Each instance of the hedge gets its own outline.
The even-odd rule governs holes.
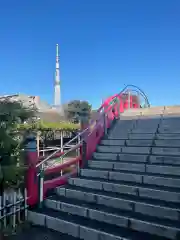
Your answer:
[[[68,130],[66,131],[78,130],[80,129],[80,125],[79,124],[75,124],[68,122],[47,122],[41,121],[36,123],[30,124],[26,123],[24,124],[20,124],[16,127],[21,130],[26,129],[31,129],[35,130],[33,129],[42,130],[50,129],[59,130]]]

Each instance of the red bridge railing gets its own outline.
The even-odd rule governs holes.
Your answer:
[[[102,138],[108,131],[113,121],[120,116],[120,113],[129,108],[140,108],[140,95],[144,98],[146,105],[149,106],[149,104],[143,92],[138,89],[133,90],[139,94],[135,95],[131,89],[130,93],[129,85],[118,94],[106,100],[98,110],[97,118],[91,121],[88,127],[61,148],[57,149],[51,154],[43,160],[39,160],[37,153],[37,148],[35,139],[33,137],[29,138],[29,141],[26,147],[26,159],[29,166],[26,176],[26,183],[28,198],[28,205],[34,205],[38,203],[42,203],[47,194],[48,190],[53,189],[56,187],[67,183],[69,177],[78,175],[79,169],[86,164],[87,160],[91,159],[92,155]],[[58,157],[63,159],[68,153],[78,149],[79,155],[75,158],[69,160],[58,165],[54,165],[46,166],[46,163],[51,159],[58,156]],[[66,146],[71,144],[77,137],[79,139],[78,143],[67,151],[62,151]],[[48,175],[56,174],[59,173],[58,177],[50,180],[45,180]],[[66,169],[73,166],[73,168],[67,173],[63,173]]]

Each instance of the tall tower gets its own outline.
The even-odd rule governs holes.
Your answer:
[[[59,61],[59,47],[57,43],[56,45],[56,64],[55,79],[54,94],[54,103],[55,107],[60,107],[61,105],[61,98],[60,94],[61,96],[60,87],[60,76]]]

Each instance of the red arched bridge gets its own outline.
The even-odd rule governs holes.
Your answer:
[[[163,240],[167,239],[180,240],[180,234],[180,118],[180,106],[173,106],[151,107],[145,93],[136,86],[128,85],[119,93],[105,100],[98,110],[97,118],[92,120],[87,128],[83,129],[77,136],[60,148],[56,148],[52,154],[44,158],[38,158],[36,142],[33,136],[28,138],[26,149],[26,157],[29,167],[27,173],[27,182],[28,203],[31,207],[28,211],[28,218],[30,222],[66,234],[68,240],[70,235],[76,239],[92,240]],[[58,157],[62,159],[72,151],[78,151],[78,156],[58,164],[50,160]],[[77,144],[71,147],[72,142],[78,139]],[[64,151],[66,147],[70,148]]]
[[[36,140],[33,136],[29,136],[29,141],[26,146],[27,160],[30,167],[27,176],[27,182],[28,204],[33,205],[39,202],[42,202],[45,197],[48,190],[53,189],[58,186],[62,185],[66,183],[68,178],[77,174],[78,170],[83,166],[88,159],[90,159],[101,139],[107,132],[111,125],[114,120],[119,117],[120,113],[127,109],[140,108],[142,105],[148,107],[150,106],[149,102],[145,94],[142,90],[137,87],[133,85],[128,85],[119,93],[105,100],[98,110],[97,118],[90,122],[89,126],[85,129],[78,135],[61,148],[57,148],[54,152],[44,159],[43,158],[39,159],[37,152]],[[79,149],[79,156],[68,161],[62,164],[52,164],[47,167],[47,163],[48,161],[58,157],[64,158],[70,151],[74,151],[75,149]],[[74,140],[79,139],[79,143],[71,148],[64,152],[63,149],[71,144]],[[67,169],[67,168],[72,166],[77,165],[77,168],[73,168],[73,171],[67,174],[62,175],[63,170]],[[57,176],[55,178],[46,181],[46,176],[51,175],[49,174]]]

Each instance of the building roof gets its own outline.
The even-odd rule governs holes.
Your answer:
[[[8,95],[0,96],[0,101],[8,100],[14,102],[21,102],[24,107],[31,109],[35,109],[37,110],[36,115],[36,117],[48,122],[58,122],[63,120],[63,118],[60,113],[60,110],[50,105],[44,101],[41,101],[40,97],[38,96],[31,96],[23,94],[16,94],[12,95]]]
[[[51,109],[51,106],[44,101],[41,101],[40,97],[38,96],[31,96],[23,94],[16,94],[12,95],[8,95],[0,96],[0,101],[3,101],[8,99],[10,101],[20,102],[22,103],[24,107],[31,108],[35,108],[39,110],[46,109]]]

